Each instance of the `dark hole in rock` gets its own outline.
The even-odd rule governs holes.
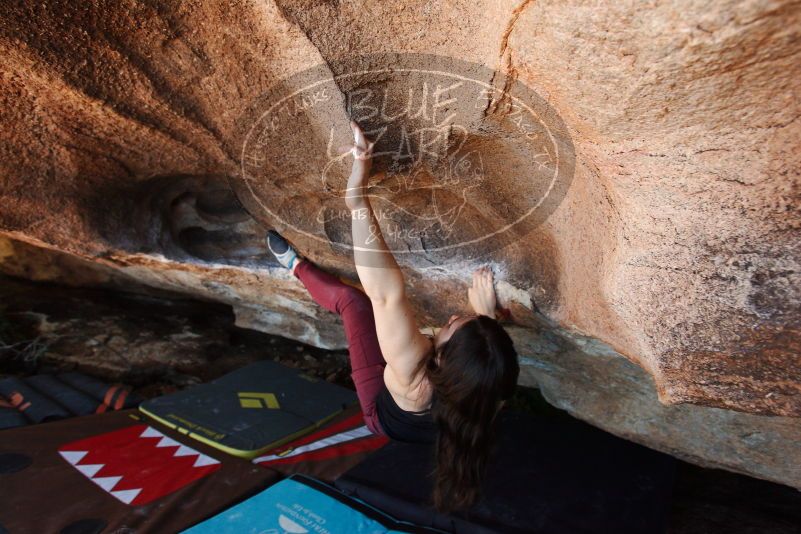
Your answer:
[[[277,264],[264,243],[266,229],[246,211],[229,185],[229,177],[222,175],[173,175],[154,177],[125,188],[108,188],[97,192],[92,204],[105,206],[104,210],[95,210],[94,226],[105,229],[104,236],[112,245],[128,251],[162,255],[166,258],[183,262],[197,260],[224,264],[257,266]]]
[[[248,222],[251,218],[239,202],[232,190],[228,189],[216,189],[210,191],[202,192],[197,195],[195,206],[200,216],[212,222],[217,222],[233,224]]]
[[[228,229],[210,231],[200,227],[191,227],[179,231],[178,242],[185,251],[198,258],[208,261],[216,261],[232,263],[237,261],[242,262],[249,260],[258,260],[259,256],[263,254],[263,250],[251,236],[242,235]]]

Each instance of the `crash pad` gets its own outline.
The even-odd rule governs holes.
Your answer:
[[[0,524],[12,533],[67,532],[177,532],[213,515],[281,479],[282,475],[204,445],[146,418],[135,410],[125,410],[0,431],[0,479]]]
[[[436,513],[430,501],[434,453],[432,445],[391,442],[338,479],[334,484],[347,494],[361,499],[400,519],[457,533],[475,532],[594,533],[601,532],[654,534],[665,531],[673,480],[674,461],[672,457],[619,438],[572,418],[552,418],[505,410],[499,416],[497,447],[489,461],[482,499],[467,511],[447,515]]]
[[[32,423],[40,423],[67,418],[71,416],[69,411],[51,398],[34,388],[23,379],[15,377],[8,377],[0,381],[0,394],[5,398]]]
[[[108,384],[78,372],[70,372],[57,375],[42,374],[25,377],[10,377],[0,380],[0,429],[15,427],[58,420],[78,416],[136,407],[141,400],[130,394],[130,390],[120,384]]]
[[[261,361],[239,369],[211,382],[192,387],[176,393],[146,401],[139,407],[143,413],[195,439],[232,455],[250,459],[269,449],[277,447],[317,428],[358,401],[355,392],[307,375],[298,370],[270,361]]]
[[[68,372],[57,375],[58,380],[90,396],[100,402],[100,404],[95,411],[98,413],[103,413],[106,411],[136,408],[143,400],[130,392],[132,391],[121,384],[108,384],[97,379],[79,372]]]
[[[184,532],[188,534],[263,533],[267,532],[300,534],[309,533],[351,534],[368,533],[375,534],[401,532],[438,532],[431,529],[426,529],[407,523],[397,521],[385,513],[345,496],[334,488],[311,478],[300,475],[293,475],[253,497]]]
[[[53,375],[47,374],[41,374],[28,377],[25,380],[26,383],[51,399],[64,408],[73,415],[80,416],[95,413],[101,403],[100,399],[96,399],[60,380]]]
[[[22,426],[26,426],[29,422],[25,416],[8,400],[0,396],[0,430],[3,430]]]
[[[286,444],[267,451],[252,460],[254,464],[275,470],[287,476],[294,474],[303,474],[327,482],[331,482],[359,463],[371,453],[387,444],[389,440],[386,436],[374,434],[365,425],[362,411],[358,405],[349,408],[318,429]]]

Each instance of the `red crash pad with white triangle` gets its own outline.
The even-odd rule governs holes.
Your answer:
[[[152,426],[143,424],[129,427],[70,443],[58,449],[59,454],[76,469],[101,488],[125,504],[142,505],[169,494],[220,469],[220,461],[172,439]]]
[[[386,436],[374,434],[365,425],[361,409],[356,406],[345,411],[329,423],[317,430],[293,441],[269,451],[253,460],[255,464],[278,471],[285,475],[300,474],[310,476],[330,483],[366,458],[371,453],[387,444],[389,440]]]
[[[56,532],[178,532],[225,509],[281,479],[281,474],[220,452],[146,419],[133,410],[67,419],[45,424],[0,431],[0,532],[23,533]]]

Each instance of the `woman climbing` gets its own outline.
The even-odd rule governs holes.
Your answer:
[[[349,348],[352,376],[368,428],[372,431],[402,441],[435,443],[436,457],[433,494],[434,505],[442,512],[466,508],[479,498],[482,480],[493,441],[493,422],[504,401],[513,395],[519,372],[517,355],[511,339],[496,319],[496,301],[492,272],[486,267],[474,271],[468,298],[474,313],[469,315],[454,315],[432,338],[421,334],[405,292],[403,274],[385,242],[371,207],[367,192],[374,143],[366,139],[356,122],[351,121],[355,144],[346,148],[355,157],[344,200],[351,212],[355,264],[364,292],[343,282],[302,257],[275,231],[268,231],[267,244],[280,263],[289,269],[304,285],[317,303],[342,317]]]

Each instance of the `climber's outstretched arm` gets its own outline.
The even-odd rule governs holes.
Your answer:
[[[388,365],[399,382],[405,385],[411,385],[413,369],[430,348],[430,342],[420,331],[405,292],[403,275],[396,261],[387,246],[367,195],[368,178],[370,173],[373,143],[367,142],[357,124],[352,122],[355,140],[353,169],[348,182],[345,201],[351,212],[354,259],[361,284],[372,303],[379,343]]]

